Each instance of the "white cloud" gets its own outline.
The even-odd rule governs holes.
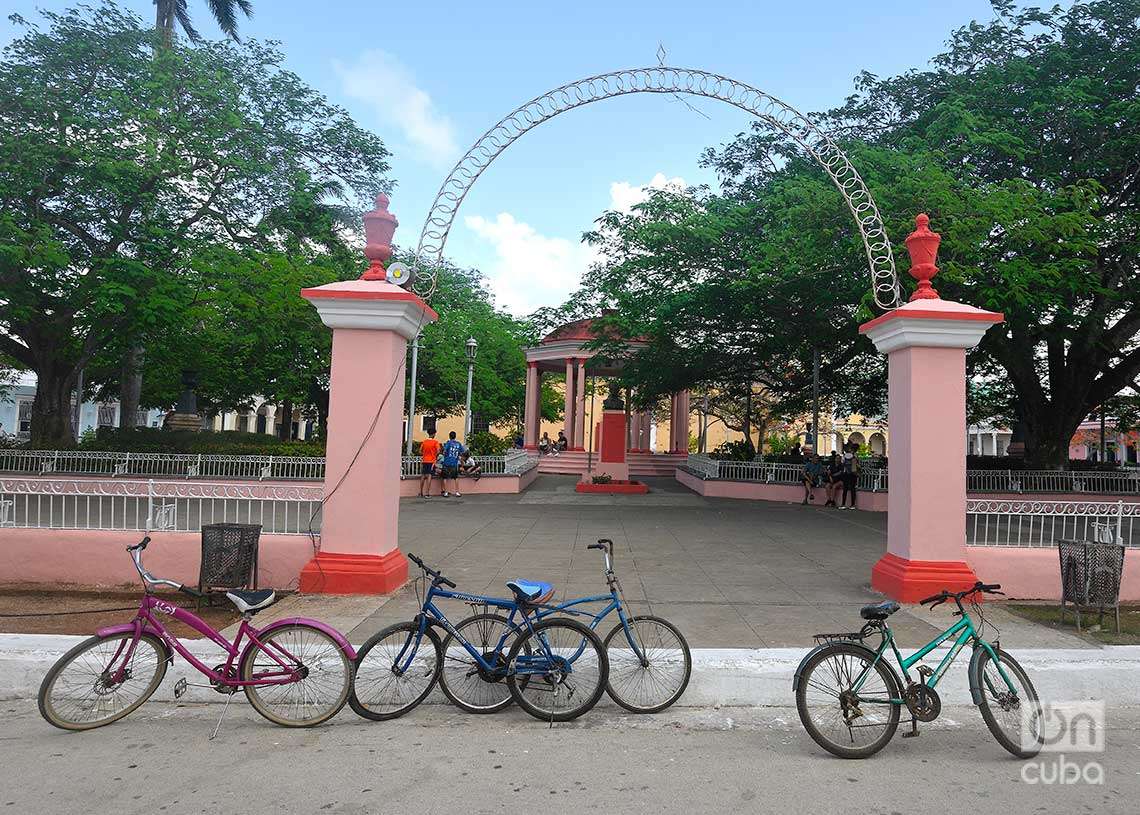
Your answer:
[[[609,209],[627,213],[631,211],[634,206],[647,200],[652,189],[668,189],[680,192],[688,186],[682,177],[667,178],[663,173],[658,172],[647,184],[635,186],[626,181],[612,182],[610,186],[610,196],[611,200]]]
[[[418,86],[409,70],[394,56],[382,50],[369,50],[360,56],[354,64],[346,65],[338,61],[334,62],[334,67],[341,80],[343,92],[350,97],[371,105],[376,115],[384,124],[396,127],[421,158],[437,166],[452,162],[459,152],[452,123],[434,104],[429,94]]]
[[[592,264],[601,258],[596,249],[575,239],[543,235],[528,224],[517,219],[510,212],[501,212],[493,220],[477,215],[464,217],[464,223],[479,239],[490,246],[496,259],[490,267],[484,269],[498,304],[518,315],[528,314],[541,307],[561,305],[576,288]],[[685,180],[679,177],[668,178],[662,173],[657,173],[648,183],[636,186],[627,181],[611,182],[609,209],[628,213],[633,206],[647,199],[651,189],[685,189]]]
[[[502,212],[493,221],[480,216],[466,216],[465,225],[484,241],[491,244],[496,257],[493,267],[485,270],[498,303],[515,314],[522,315],[544,306],[560,305],[577,286],[590,265],[597,257],[595,250],[590,246],[564,238],[541,235],[527,223],[519,221],[510,213]]]

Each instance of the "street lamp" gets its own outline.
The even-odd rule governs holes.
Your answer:
[[[477,353],[478,343],[474,337],[470,337],[466,342],[465,349],[466,356],[469,362],[466,401],[466,408],[464,430],[464,441],[466,442],[471,432],[472,424],[471,404],[472,396],[473,369]]]

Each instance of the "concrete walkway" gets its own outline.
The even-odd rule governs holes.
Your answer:
[[[505,596],[507,579],[522,577],[554,583],[559,599],[605,592],[601,554],[585,547],[603,536],[615,541],[616,568],[634,612],[659,614],[677,624],[694,648],[750,648],[811,646],[813,633],[858,630],[860,606],[883,598],[869,589],[870,568],[885,550],[885,515],[798,505],[702,498],[669,479],[647,479],[652,491],[648,496],[581,495],[573,491],[574,477],[542,475],[525,494],[403,500],[401,505],[400,544],[404,553],[415,553],[456,582],[462,591]],[[281,604],[277,614],[309,613],[327,618],[359,643],[385,625],[411,618],[419,607],[411,585],[389,598],[293,599]],[[1090,641],[1049,631],[996,609],[989,616],[1002,630],[1002,642],[1012,647],[1096,648]],[[903,646],[919,646],[954,621],[944,605],[933,612],[909,607],[891,617],[891,625]],[[462,603],[440,603],[454,622],[471,613]]]

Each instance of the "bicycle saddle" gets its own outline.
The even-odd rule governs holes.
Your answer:
[[[554,594],[554,587],[547,583],[539,581],[532,581],[521,579],[507,581],[506,586],[512,590],[519,602],[536,605],[544,603]]]
[[[240,612],[244,613],[258,611],[271,605],[276,599],[274,590],[270,589],[262,590],[233,590],[226,592],[226,596]]]
[[[860,611],[861,618],[869,620],[883,620],[900,609],[900,604],[893,600],[887,600],[880,603],[863,606]]]

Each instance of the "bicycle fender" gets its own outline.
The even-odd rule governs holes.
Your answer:
[[[797,667],[793,679],[793,692],[798,691],[804,669],[809,660],[822,650],[831,647],[835,642],[818,645],[806,654]],[[878,661],[885,666],[893,679],[896,689],[901,692],[902,685],[901,680],[893,666],[886,659],[882,659]],[[841,644],[853,647],[862,651],[873,661],[875,657],[875,651],[855,640],[845,641]]]
[[[985,653],[985,648],[980,645],[975,645],[968,668],[968,672],[970,691],[972,699],[974,705],[980,706],[984,698],[983,693],[980,660],[983,653]]]
[[[258,636],[266,635],[279,628],[290,625],[299,624],[307,625],[322,631],[330,636],[337,644],[349,659],[355,662],[357,656],[355,650],[342,633],[333,627],[320,621],[301,617],[294,617],[277,620],[259,631]],[[245,648],[242,656],[244,660],[245,654],[253,645],[252,641]]]
[[[124,623],[102,628],[96,630],[95,635],[99,637],[107,637],[120,634],[134,634],[136,627],[134,622]],[[144,622],[140,634],[149,634],[155,637],[161,644],[166,662],[173,664],[173,651],[159,631],[148,623]]]

